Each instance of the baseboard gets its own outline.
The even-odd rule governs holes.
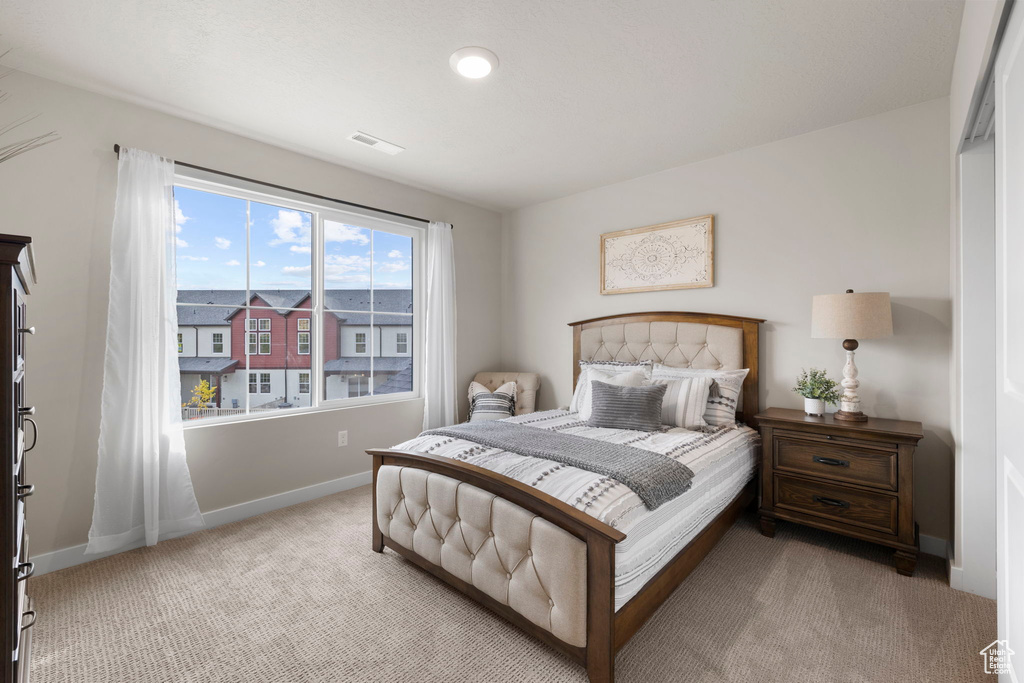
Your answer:
[[[356,474],[219,509],[203,513],[206,528],[212,528],[350,489],[369,484],[372,480],[372,472],[367,471]],[[84,544],[32,556],[31,560],[35,566],[34,576],[40,575],[103,558],[143,546],[144,540],[132,546],[114,552],[91,555],[85,555],[86,544]]]
[[[937,556],[948,560],[949,555],[947,550],[948,544],[945,539],[920,534],[919,539],[920,551],[925,554]]]

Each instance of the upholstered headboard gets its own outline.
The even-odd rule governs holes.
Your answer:
[[[759,324],[765,320],[725,315],[682,312],[647,312],[604,317],[570,323],[574,333],[573,386],[578,381],[580,360],[652,361],[675,367],[727,370],[749,368],[742,392],[742,422],[755,427],[753,418],[759,411],[758,384]]]

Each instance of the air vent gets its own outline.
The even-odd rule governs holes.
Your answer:
[[[363,145],[368,146],[385,153],[392,155],[398,154],[400,152],[404,151],[404,148],[363,132],[358,131],[348,136],[348,139]]]

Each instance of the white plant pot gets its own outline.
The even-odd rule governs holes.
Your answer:
[[[805,398],[804,401],[805,409],[805,413],[812,416],[821,416],[825,414],[826,410],[826,405],[824,400],[820,399]]]

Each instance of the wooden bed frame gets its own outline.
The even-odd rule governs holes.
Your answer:
[[[626,538],[625,534],[568,504],[523,483],[477,466],[430,454],[395,450],[370,450],[373,460],[373,526],[372,549],[381,553],[387,547],[490,609],[525,631],[584,665],[591,683],[612,683],[614,679],[614,656],[703,559],[742,513],[756,499],[756,476],[735,499],[616,613],[614,603],[615,545]],[[586,645],[580,648],[563,641],[475,587],[383,535],[377,520],[377,477],[381,466],[409,467],[436,473],[470,484],[511,502],[550,522],[583,541],[587,549],[587,596]],[[744,382],[742,419],[747,425],[756,426],[752,417],[758,413],[758,336],[760,319],[700,313],[670,312],[650,312],[610,316],[571,323],[574,333],[573,384],[578,380],[582,332],[589,328],[627,323],[658,322],[687,322],[742,329],[743,366],[750,370]]]

